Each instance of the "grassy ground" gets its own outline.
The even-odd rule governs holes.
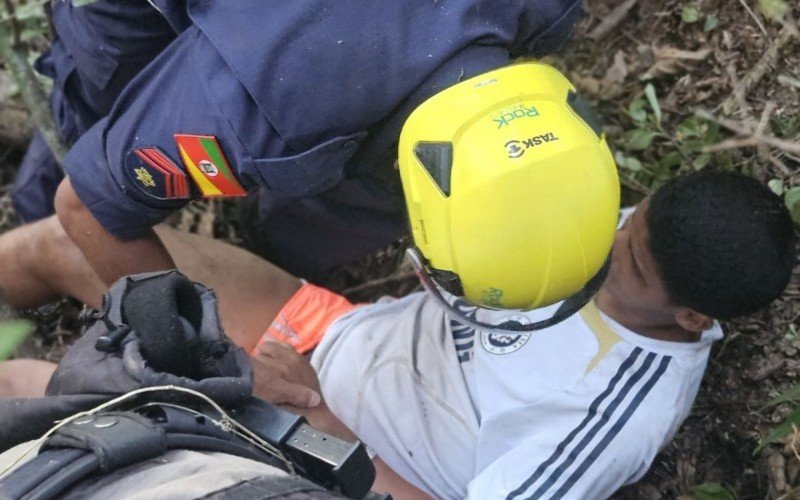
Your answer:
[[[775,15],[780,0],[665,0],[589,0],[575,38],[561,55],[549,60],[566,71],[582,93],[596,104],[615,152],[628,201],[632,203],[680,172],[711,166],[747,172],[792,199],[800,197],[800,163],[800,42],[791,27],[800,14],[796,2],[791,12]],[[705,379],[692,415],[641,482],[618,493],[618,498],[675,498],[684,494],[699,498],[725,498],[729,491],[739,498],[795,498],[794,488],[800,487],[800,457],[791,439],[753,454],[759,440],[793,408],[787,404],[759,412],[765,402],[798,381],[800,373],[798,322],[800,316],[799,281],[796,275],[784,299],[752,318],[726,325],[727,338],[714,348]],[[416,281],[401,263],[403,241],[333,274],[325,284],[357,300],[370,300],[385,294],[402,295],[417,287]],[[38,322],[38,333],[21,348],[20,355],[57,360],[76,333],[78,304],[67,300],[28,314]],[[241,244],[240,225],[229,206],[199,203],[174,218],[171,223],[184,229]],[[20,153],[8,147],[0,169],[0,186],[9,184]],[[0,230],[7,211],[0,203]]]
[[[781,192],[800,185],[800,160],[797,141],[800,130],[800,41],[791,32],[791,18],[798,15],[797,7],[785,17],[790,28],[766,17],[773,2],[718,0],[684,1],[597,1],[588,1],[588,14],[579,27],[579,35],[558,61],[585,94],[594,99],[605,120],[630,197],[648,192],[679,172],[711,166],[747,172]],[[756,316],[726,326],[726,339],[714,348],[699,398],[689,419],[640,483],[621,492],[619,498],[671,498],[692,493],[693,486],[711,482],[721,484],[740,498],[795,497],[792,489],[800,485],[798,455],[792,447],[773,446],[754,456],[757,441],[789,411],[789,404],[762,412],[756,411],[769,399],[798,380],[800,338],[796,335],[800,310],[797,273],[783,300]],[[605,32],[602,24],[622,12],[618,22]],[[780,143],[775,138],[793,142],[794,149]]]

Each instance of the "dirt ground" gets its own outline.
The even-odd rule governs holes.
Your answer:
[[[627,201],[633,202],[681,171],[712,166],[747,172],[780,191],[800,185],[800,37],[791,30],[800,13],[796,0],[781,22],[768,16],[781,0],[664,0],[588,0],[575,37],[561,54],[548,60],[565,70],[579,89],[598,108],[619,164]],[[800,268],[782,300],[751,318],[725,325],[726,338],[714,347],[706,375],[692,414],[643,479],[618,493],[615,498],[674,498],[684,495],[700,499],[720,498],[800,498],[800,455],[792,443],[771,445],[754,455],[758,442],[795,407],[787,404],[760,411],[765,402],[800,381],[800,323]],[[325,284],[358,300],[370,300],[385,294],[402,295],[419,286],[407,267],[401,266],[403,241],[384,251],[337,271]],[[36,319],[40,331],[19,350],[19,355],[57,360],[78,329],[79,304],[69,300],[25,314]],[[242,238],[234,208],[214,203],[194,206],[173,219],[172,225],[241,244]],[[20,159],[19,150],[0,147],[0,185],[7,186]],[[0,198],[0,230],[7,226],[7,198]],[[724,490],[697,486],[707,483],[720,484]],[[710,120],[694,118],[699,113]]]
[[[654,164],[655,175],[621,167],[624,184],[641,193],[644,187],[658,187],[659,161],[687,142],[681,135],[687,128],[680,126],[699,109],[732,121],[745,131],[756,131],[762,121],[767,132],[795,143],[800,135],[800,72],[800,42],[782,34],[783,26],[766,18],[758,3],[750,1],[712,0],[693,2],[644,0],[626,1],[588,1],[587,14],[579,27],[579,33],[560,62],[580,89],[597,103],[617,151],[628,150],[645,165]],[[775,445],[754,456],[758,441],[793,408],[787,404],[768,411],[757,411],[772,397],[797,382],[800,365],[797,354],[800,343],[797,332],[800,310],[798,270],[783,299],[755,317],[725,325],[726,338],[714,348],[699,396],[692,413],[671,444],[658,457],[647,475],[637,484],[618,493],[618,498],[671,498],[692,493],[693,486],[717,482],[740,498],[800,498],[798,491],[800,464],[796,450]],[[708,164],[744,171],[766,182],[775,181],[791,187],[800,184],[800,158],[794,153],[764,146],[738,147],[712,152]],[[631,131],[642,127],[631,117],[630,104],[641,97],[648,82],[654,86],[663,115],[661,123],[665,138],[658,137],[645,152],[630,147]],[[604,37],[595,30],[606,20],[627,7],[631,7]],[[699,154],[662,174],[665,178],[695,167]],[[763,76],[738,93],[737,86],[758,76],[763,65]],[[709,142],[718,143],[738,135],[727,132]],[[795,1],[792,16],[797,19],[798,5]],[[692,496],[704,498],[697,490]]]

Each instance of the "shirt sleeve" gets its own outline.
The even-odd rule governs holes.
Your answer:
[[[258,184],[253,156],[281,156],[287,153],[286,146],[231,70],[198,29],[192,28],[185,31],[136,77],[125,88],[108,115],[83,134],[64,159],[64,166],[79,197],[105,229],[118,238],[134,240],[199,194],[181,158],[174,136],[180,134],[214,137],[231,168],[235,181],[246,189]],[[160,163],[166,162],[185,175],[185,187],[167,192],[158,182],[170,182],[168,174],[160,178],[160,169],[154,167],[144,172],[131,156],[143,149],[158,151]],[[156,196],[142,188],[155,187]]]
[[[550,432],[559,425],[549,421],[541,435],[531,436],[493,462],[468,484],[468,498],[475,499],[503,498],[508,499],[525,498],[560,499],[607,498],[623,485],[633,482],[644,475],[655,453],[648,458],[642,448],[649,450],[653,447],[642,434],[638,435],[628,426],[610,440],[607,446],[601,451],[588,444],[581,446],[582,440],[578,438],[573,441],[565,440],[571,434],[561,435]],[[598,442],[610,434],[602,433]]]
[[[523,498],[560,499],[607,498],[619,488],[642,477],[664,443],[668,440],[676,419],[676,393],[682,386],[675,373],[666,371],[672,361],[671,355],[643,354],[636,348],[619,368],[616,374],[572,391],[558,391],[540,401],[490,418],[482,423],[482,442],[479,447],[485,466],[478,465],[478,473],[468,486],[468,497],[478,499],[500,498],[511,499]]]

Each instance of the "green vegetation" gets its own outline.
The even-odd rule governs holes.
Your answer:
[[[8,359],[22,342],[29,335],[34,331],[35,327],[33,323],[27,320],[7,320],[0,322],[0,360]]]
[[[643,90],[643,96],[632,101],[626,109],[634,127],[625,132],[617,144],[618,148],[615,158],[621,170],[621,175],[647,192],[651,192],[682,170],[698,170],[708,165],[714,157],[716,165],[723,168],[731,166],[730,155],[708,153],[703,150],[715,144],[721,139],[720,126],[713,122],[692,116],[681,121],[673,128],[662,123],[662,112],[653,83],[647,83]]]
[[[703,484],[694,486],[691,490],[691,498],[694,500],[735,500],[737,497],[731,492],[718,483],[705,483]]]

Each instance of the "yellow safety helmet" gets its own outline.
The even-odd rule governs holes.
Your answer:
[[[411,253],[416,265],[423,270],[423,282],[432,279],[440,287],[464,298],[476,305],[501,309],[532,309],[549,305],[578,294],[582,307],[602,281],[615,232],[619,207],[619,183],[613,159],[600,128],[567,79],[553,67],[540,63],[524,63],[506,67],[463,81],[429,98],[408,117],[399,141],[399,166],[415,248]],[[590,290],[583,289],[594,276]]]

